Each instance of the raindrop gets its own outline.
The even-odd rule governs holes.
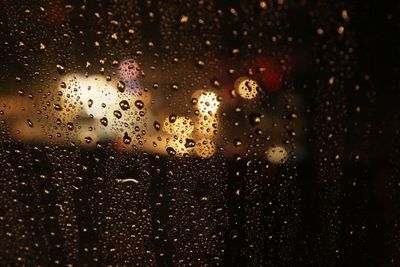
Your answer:
[[[31,120],[27,119],[27,122],[30,127],[33,127],[33,124]]]
[[[179,88],[177,84],[172,84],[171,88],[175,91],[177,91]]]
[[[250,124],[253,126],[255,126],[261,123],[261,114],[257,113],[251,113],[249,117]]]
[[[161,127],[159,122],[155,121],[153,125],[156,130],[159,131]]]
[[[125,132],[123,138],[123,143],[126,144],[130,144],[131,142],[131,136],[130,138],[127,132]]]
[[[177,117],[176,115],[172,114],[169,116],[169,121],[170,123],[174,123],[176,121]]]
[[[74,127],[73,123],[69,122],[67,123],[67,127],[69,130],[73,130],[74,128]]]
[[[166,149],[167,153],[171,156],[175,156],[176,155],[176,151],[171,147],[167,147]]]
[[[205,61],[199,60],[196,62],[196,66],[200,68],[204,67],[205,63],[203,62]]]
[[[242,141],[238,139],[235,139],[234,141],[234,145],[237,147],[241,146],[242,145]]]
[[[120,111],[116,110],[113,112],[113,113],[116,118],[120,119],[122,117],[122,113]]]
[[[135,106],[139,109],[143,109],[144,107],[144,103],[140,100],[136,100],[135,102]]]
[[[61,105],[57,104],[54,104],[53,106],[55,110],[60,111],[63,109]]]
[[[105,117],[104,117],[100,119],[100,121],[103,126],[107,126],[108,124],[108,119]]]
[[[195,141],[192,139],[186,139],[185,147],[188,148],[196,146],[195,145]]]
[[[122,81],[118,81],[117,84],[117,88],[120,92],[124,92],[125,90],[125,83]]]
[[[61,75],[65,73],[65,69],[64,66],[60,65],[61,64],[57,64],[56,67],[57,70],[60,75]]]
[[[129,104],[127,100],[123,100],[119,103],[119,107],[120,106],[123,111],[124,109],[124,111],[129,109],[130,108]]]

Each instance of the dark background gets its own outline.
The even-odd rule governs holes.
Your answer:
[[[1,224],[0,261],[5,265],[14,265],[18,256],[28,265],[52,266],[57,262],[63,265],[72,261],[75,265],[102,266],[108,264],[146,265],[148,261],[140,262],[141,249],[148,248],[154,251],[157,266],[173,266],[181,256],[189,258],[182,266],[191,262],[194,266],[213,265],[219,262],[226,266],[400,266],[400,197],[399,80],[400,72],[399,15],[400,3],[396,1],[360,1],[352,3],[326,3],[329,1],[289,1],[284,22],[292,36],[303,40],[296,45],[295,51],[304,51],[309,57],[300,68],[294,68],[293,83],[305,102],[305,122],[303,144],[307,149],[304,158],[286,168],[281,166],[264,172],[269,182],[263,182],[263,176],[251,175],[251,170],[263,168],[265,161],[249,166],[245,163],[228,160],[224,162],[182,160],[151,156],[134,156],[136,162],[146,162],[144,169],[151,169],[148,188],[142,189],[149,194],[152,226],[155,230],[139,251],[110,255],[88,252],[83,249],[95,247],[103,234],[91,229],[93,222],[106,208],[93,209],[95,188],[105,190],[105,205],[116,205],[121,212],[132,207],[125,203],[106,202],[114,196],[109,181],[99,182],[93,178],[116,167],[111,164],[97,167],[95,159],[100,157],[105,163],[110,155],[119,158],[120,168],[116,173],[122,177],[137,174],[139,163],[126,169],[122,163],[130,157],[103,150],[88,152],[68,148],[57,154],[42,146],[38,151],[27,145],[4,141],[1,148],[2,160],[1,178],[3,182],[1,216],[10,220]],[[179,182],[168,176],[168,170],[183,166],[193,171],[187,185],[197,200],[205,195],[214,200],[208,214],[219,206],[218,190],[226,190],[226,223],[214,223],[224,242],[217,260],[194,245],[192,253],[175,247],[171,237],[180,234],[171,229],[182,223],[177,218],[171,226],[168,217],[172,196],[170,185],[185,187],[185,177]],[[78,240],[71,245],[58,224],[48,217],[58,216],[57,201],[59,192],[70,185],[65,181],[56,186],[35,176],[46,171],[50,177],[56,171],[50,161],[51,155],[58,158],[64,155],[90,167],[86,174],[60,167],[67,175],[84,177],[79,192],[67,197],[75,203],[72,212],[76,215]],[[5,18],[14,19],[6,9],[17,4],[5,1],[1,5],[1,32],[0,79],[5,86],[22,72],[29,80],[30,70],[21,64],[21,54],[13,52],[20,49],[9,45],[20,38],[11,34],[14,24]],[[80,39],[74,43],[84,54],[80,60],[84,62],[97,56],[88,46],[95,37],[90,29],[95,26],[92,18],[80,20],[77,11],[73,11],[68,17],[76,33],[82,28],[88,31],[86,44],[80,46]],[[350,21],[346,27],[347,36],[344,40],[314,37],[316,25],[323,25],[332,32],[344,5],[349,12]],[[343,84],[332,91],[324,92],[322,88],[330,76],[332,59],[337,59],[334,66],[342,76]],[[145,39],[156,40],[160,37],[157,16],[152,23],[144,16],[141,28]],[[13,212],[38,219],[35,223],[23,222],[28,232],[37,232],[30,241],[18,236],[26,230],[17,230],[17,216],[12,216]],[[207,175],[226,178],[226,187],[213,189],[202,178]],[[233,5],[239,10],[247,1],[228,3],[219,0],[215,7],[228,12]],[[16,190],[20,202],[33,207],[26,211],[10,206]],[[354,49],[349,62],[341,62],[338,50]],[[230,32],[244,21],[223,24],[221,32]],[[227,36],[221,46],[230,48],[240,40]],[[222,176],[218,171],[207,172],[200,166],[212,166],[227,170]],[[142,4],[142,10],[157,10],[157,3]],[[101,10],[97,2],[88,1],[88,9]],[[115,216],[113,229],[118,228],[118,221],[130,220]],[[45,188],[54,188],[49,196],[38,191]],[[274,201],[274,207],[266,205],[255,207],[256,202],[266,203]],[[243,189],[244,196],[234,197],[238,188]],[[283,186],[279,177],[291,177],[295,179],[286,179]],[[251,193],[256,183],[260,189],[257,193]],[[333,123],[326,122],[326,116],[333,116]],[[335,133],[332,139],[326,139],[327,133]],[[104,1],[103,6],[113,6],[112,2]],[[117,238],[130,242],[127,235]],[[6,236],[11,228],[16,235]],[[56,232],[55,237],[48,237],[51,231]],[[334,103],[328,107],[323,104],[327,101]],[[357,106],[361,106],[361,112],[354,112]],[[193,204],[199,210],[204,207],[199,204]],[[14,186],[6,181],[11,176]],[[158,200],[160,192],[167,196]],[[69,255],[71,246],[77,251]],[[100,258],[98,262],[92,262],[94,257]],[[28,185],[17,185],[24,180]],[[186,211],[186,204],[182,204],[182,210]],[[333,159],[340,154],[339,162]],[[321,60],[320,64],[315,63],[316,58]],[[322,47],[328,43],[328,50]],[[357,84],[361,90],[354,90]],[[40,151],[46,151],[46,157]]]

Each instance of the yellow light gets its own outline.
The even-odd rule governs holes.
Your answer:
[[[168,133],[172,135],[176,135],[182,137],[189,137],[192,132],[194,128],[194,126],[191,120],[182,116],[179,116],[175,118],[177,119],[171,120],[171,119],[167,117],[164,121],[164,125],[163,129]]]
[[[193,151],[193,147],[189,147],[185,146],[186,142],[186,138],[168,138],[166,144],[166,151],[170,151],[171,147],[173,150],[174,156],[179,157],[189,156],[192,152]]]
[[[257,82],[253,80],[246,77],[239,77],[235,82],[234,86],[235,90],[240,97],[247,99],[253,99],[257,96],[259,88]]]
[[[208,115],[200,115],[195,125],[196,133],[198,137],[203,138],[207,137],[209,138],[216,137],[218,130],[218,125],[219,125],[217,116],[215,115],[210,115],[206,114]]]
[[[276,145],[275,146],[271,146],[271,147],[267,149],[266,154],[268,161],[274,164],[282,164],[286,162],[288,158],[288,153],[286,149],[282,146]]]
[[[201,139],[201,140],[197,142],[195,147],[194,149],[196,154],[199,156],[203,158],[207,158],[211,157],[215,154],[216,150],[216,147],[215,142],[209,139]]]

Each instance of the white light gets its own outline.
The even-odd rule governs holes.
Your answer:
[[[205,114],[210,113],[215,114],[218,110],[220,103],[216,94],[212,92],[208,92],[199,90],[200,91],[196,91],[193,95],[193,98],[197,99],[197,107],[200,113]]]
[[[81,81],[82,85],[82,100],[84,109],[87,115],[92,115],[96,118],[100,118],[112,115],[112,109],[116,105],[118,105],[117,100],[117,89],[107,82],[103,76],[98,75],[89,77]]]

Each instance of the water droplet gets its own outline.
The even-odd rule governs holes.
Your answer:
[[[251,113],[249,117],[250,124],[253,126],[255,126],[261,123],[261,114],[257,113]]]
[[[127,132],[125,132],[123,138],[123,143],[126,144],[130,144],[131,142],[131,136],[130,138]]]
[[[155,121],[153,125],[156,130],[159,131],[161,127],[159,122]]]
[[[108,124],[108,119],[105,117],[104,117],[100,119],[101,124],[106,127]]]
[[[175,156],[176,155],[176,151],[171,147],[167,147],[166,149],[167,153],[171,156]]]
[[[170,123],[174,123],[176,121],[177,117],[176,115],[172,114],[169,116],[169,121]]]
[[[211,85],[215,88],[219,88],[220,86],[220,82],[215,78],[214,77],[211,81]]]
[[[144,103],[140,100],[136,100],[135,102],[135,106],[139,109],[143,109],[144,107]]]
[[[199,60],[196,62],[196,66],[200,68],[204,67],[205,63],[203,62],[205,61]]]
[[[237,139],[234,140],[234,145],[237,147],[241,146],[242,144],[241,140]]]
[[[88,107],[91,108],[93,104],[93,100],[91,99],[89,99],[88,102]]]
[[[53,106],[55,110],[60,111],[63,109],[61,105],[57,104],[54,104]]]
[[[116,110],[113,112],[113,113],[116,118],[120,119],[122,117],[122,113],[120,111]]]
[[[57,64],[56,67],[57,70],[60,75],[61,75],[65,73],[65,69],[64,66],[60,65],[61,64]]]
[[[33,127],[33,124],[31,120],[27,119],[27,122],[30,127]]]
[[[92,142],[92,138],[88,136],[84,138],[84,139],[87,144],[90,144]]]
[[[179,88],[177,84],[172,84],[171,88],[175,91],[177,91]]]
[[[67,123],[67,127],[69,130],[73,130],[74,128],[74,127],[73,123],[69,122]]]
[[[192,139],[186,139],[185,146],[187,148],[194,147],[195,145],[195,141]]]
[[[125,83],[122,81],[118,81],[117,84],[117,88],[120,92],[124,92],[125,90]]]
[[[124,109],[124,111],[129,109],[130,108],[129,104],[127,100],[123,100],[119,103],[119,107],[120,106],[123,111]]]

